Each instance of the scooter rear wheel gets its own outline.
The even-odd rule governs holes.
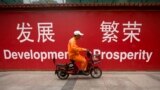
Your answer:
[[[68,78],[69,76],[69,74],[64,70],[59,70],[58,72],[57,70],[57,75],[59,79],[64,80]]]
[[[100,68],[96,67],[92,69],[91,72],[91,77],[94,78],[100,78],[102,74],[102,70]]]

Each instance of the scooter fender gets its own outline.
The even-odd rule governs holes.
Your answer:
[[[59,70],[66,70],[66,65],[56,65],[55,75],[56,74],[57,74]]]

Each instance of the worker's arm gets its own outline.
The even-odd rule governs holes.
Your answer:
[[[71,44],[72,49],[75,51],[87,51],[87,49],[79,47],[77,45],[75,41],[72,41]]]

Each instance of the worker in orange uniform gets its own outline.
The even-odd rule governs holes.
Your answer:
[[[87,62],[84,56],[80,55],[80,52],[83,51],[87,51],[87,49],[79,47],[77,44],[78,39],[80,39],[82,35],[83,37],[84,34],[77,30],[75,31],[74,32],[74,36],[69,40],[68,45],[68,51],[69,59],[72,60],[77,61],[75,62],[80,62],[81,63],[80,70],[80,71],[84,73],[86,70],[87,66]]]

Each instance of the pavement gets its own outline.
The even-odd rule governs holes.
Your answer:
[[[94,79],[90,77],[92,76],[80,76],[82,75],[76,76],[70,75],[68,79],[66,80],[62,80],[58,79],[56,75],[55,76],[54,71],[9,71],[5,72],[0,72],[0,90],[160,90],[160,72],[155,72],[135,71],[131,71],[133,72],[125,71],[115,71],[103,72],[102,77],[98,79]]]

